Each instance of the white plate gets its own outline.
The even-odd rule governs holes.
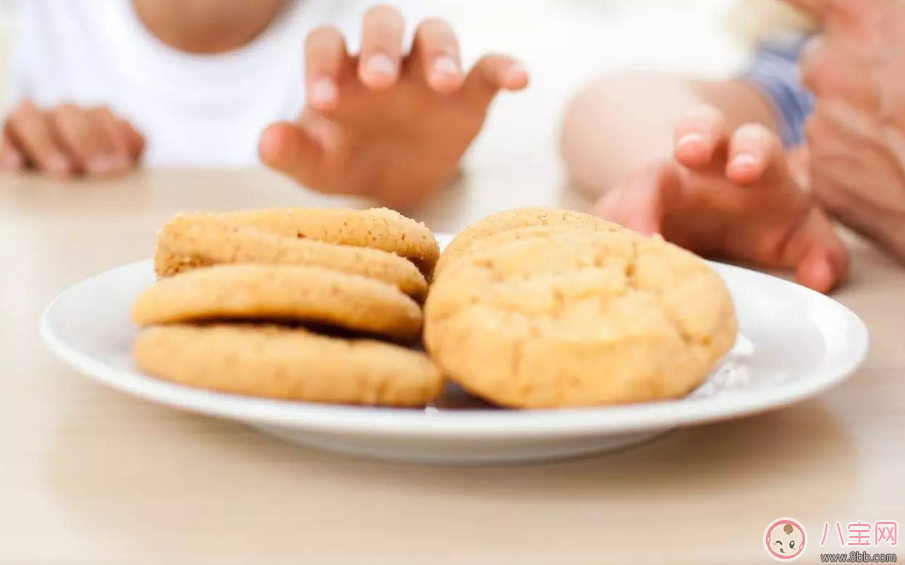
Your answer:
[[[139,372],[131,359],[131,346],[139,331],[129,321],[130,306],[138,294],[156,280],[150,260],[119,267],[83,281],[66,290],[49,305],[41,321],[42,336],[50,348],[76,370],[111,387],[164,405],[241,421],[290,442],[361,455],[433,463],[483,463],[545,460],[605,451],[645,441],[672,428],[739,417],[782,407],[808,399],[841,381],[861,364],[870,346],[866,326],[854,313],[831,299],[793,283],[745,269],[713,263],[732,293],[740,322],[740,336],[735,348],[706,382],[686,399],[603,408],[520,411],[492,409],[469,399],[451,387],[440,406],[421,410],[325,405],[251,398],[190,388],[154,379]]]

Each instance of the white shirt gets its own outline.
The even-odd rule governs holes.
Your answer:
[[[321,25],[334,25],[344,32],[351,46],[357,45],[361,19],[369,3],[362,0],[295,0],[288,3],[283,13],[260,36],[244,47],[223,54],[203,55],[186,53],[167,46],[147,30],[135,12],[130,0],[26,0],[10,82],[13,103],[26,97],[42,108],[68,102],[83,105],[106,105],[141,131],[148,141],[144,162],[150,166],[245,166],[258,163],[257,144],[261,132],[271,121],[296,118],[304,102],[304,41],[309,31]]]

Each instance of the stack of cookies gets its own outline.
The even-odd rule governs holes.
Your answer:
[[[154,263],[160,280],[137,299],[132,319],[145,329],[134,346],[137,363],[145,373],[182,384],[238,394],[318,402],[408,406],[425,406],[442,392],[444,376],[486,401],[511,408],[550,408],[643,402],[684,396],[702,383],[736,339],[737,323],[731,298],[721,278],[701,259],[658,238],[647,238],[587,214],[546,208],[525,208],[494,214],[459,233],[440,257],[435,236],[424,226],[389,210],[298,209],[178,215],[161,231]],[[410,347],[421,339],[423,317],[425,353]]]
[[[563,210],[532,208],[497,213],[467,228],[455,238],[440,257],[425,308],[424,344],[445,375],[473,394],[494,404],[516,408],[549,408],[641,402],[685,396],[703,381],[736,340],[737,324],[731,298],[721,278],[707,264],[694,255],[657,238],[644,238],[619,226],[588,215]]]
[[[145,329],[135,344],[135,361],[145,373],[182,384],[238,394],[318,402],[418,406],[428,403],[443,390],[443,377],[426,354],[408,347],[421,338],[422,304],[439,251],[435,237],[426,227],[391,210],[285,209],[213,214],[182,214],[172,219],[160,233],[154,267],[160,279],[134,302],[132,319]]]

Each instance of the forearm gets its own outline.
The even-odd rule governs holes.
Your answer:
[[[580,92],[567,109],[562,128],[561,150],[570,180],[578,188],[594,196],[602,195],[618,184],[633,170],[671,155],[673,144],[672,134],[674,123],[690,109],[703,104],[711,105],[722,111],[731,129],[749,122],[760,123],[775,131],[777,124],[772,106],[753,85],[743,81],[705,82],[667,75],[616,75],[602,78],[591,83]]]

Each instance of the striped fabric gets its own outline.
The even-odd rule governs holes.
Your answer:
[[[804,143],[804,124],[814,105],[813,95],[805,88],[801,81],[798,64],[799,57],[809,37],[800,35],[789,35],[777,37],[765,42],[760,46],[753,62],[742,77],[755,84],[767,95],[774,105],[780,125],[780,133],[785,147],[793,147]]]

